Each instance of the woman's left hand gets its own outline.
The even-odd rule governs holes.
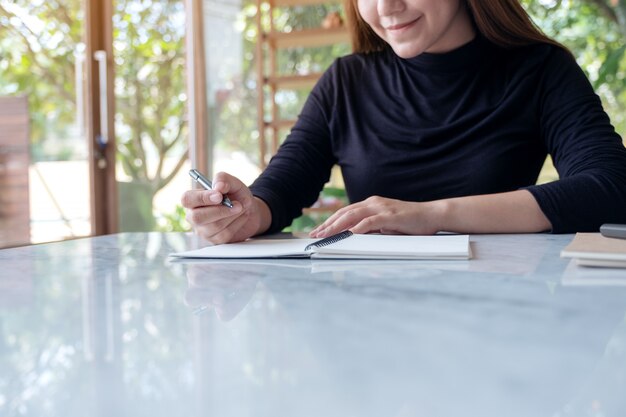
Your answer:
[[[410,202],[374,196],[363,201],[349,205],[340,209],[310,233],[310,237],[323,238],[348,229],[355,233],[361,234],[368,233],[426,235],[430,235],[439,232],[440,228],[438,223],[440,208],[435,202]]]

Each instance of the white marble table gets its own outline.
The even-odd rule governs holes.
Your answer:
[[[527,235],[471,236],[474,260],[441,262],[365,262],[311,261],[172,263],[166,254],[195,247],[196,243],[191,235],[150,233],[111,235],[0,251],[0,416],[151,416],[230,416],[279,417],[284,416],[495,417],[626,416],[626,270],[586,270],[558,257],[561,250],[573,235]]]

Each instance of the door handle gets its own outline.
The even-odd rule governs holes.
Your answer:
[[[109,141],[108,116],[108,101],[107,68],[108,70],[107,53],[103,50],[94,51],[94,58],[98,63],[99,85],[100,129],[100,133],[96,137],[96,141],[100,151],[98,157],[98,167],[102,169],[106,167],[106,160],[104,151]]]

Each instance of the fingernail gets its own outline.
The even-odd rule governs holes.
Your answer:
[[[215,193],[209,197],[212,202],[219,203],[223,200],[223,196],[219,194]]]

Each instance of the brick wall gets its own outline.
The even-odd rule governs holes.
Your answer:
[[[29,193],[29,117],[26,97],[0,97],[0,247],[8,247],[22,245],[30,243],[30,216]]]

